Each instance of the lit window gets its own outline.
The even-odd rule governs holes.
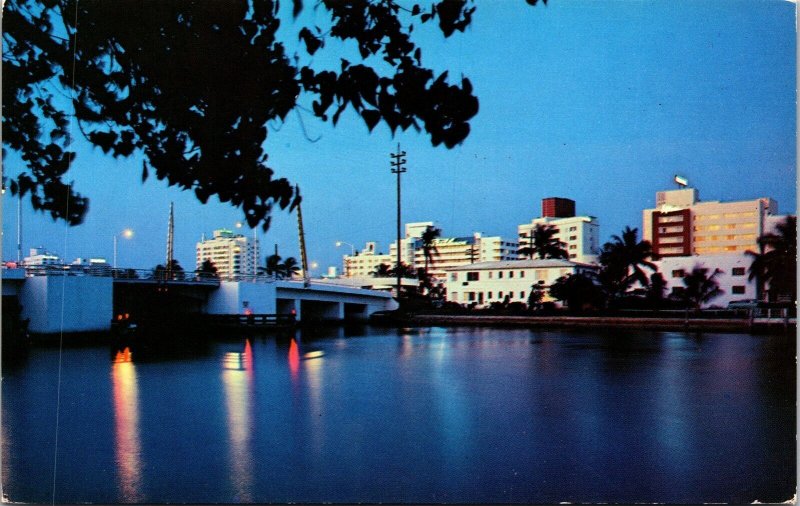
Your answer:
[[[672,271],[672,278],[683,278],[685,275],[685,271],[682,269],[677,269]]]

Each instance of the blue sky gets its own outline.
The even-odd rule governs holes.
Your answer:
[[[446,40],[431,29],[415,30],[423,48],[423,63],[436,70],[469,77],[480,100],[480,111],[471,123],[471,135],[457,149],[433,148],[425,134],[408,131],[394,136],[381,124],[371,134],[355,116],[344,114],[336,128],[301,113],[312,144],[304,136],[298,117],[292,113],[278,131],[272,130],[265,146],[276,174],[301,184],[308,256],[323,268],[339,264],[349,247],[335,248],[337,239],[360,246],[374,239],[385,252],[395,233],[395,180],[389,169],[389,154],[400,143],[409,156],[403,183],[403,222],[436,220],[446,237],[472,234],[514,236],[518,225],[540,215],[540,199],[553,195],[575,199],[578,213],[599,217],[603,242],[627,225],[641,228],[641,210],[653,206],[656,191],[673,188],[672,177],[676,172],[688,178],[703,200],[741,200],[767,196],[777,199],[781,213],[796,212],[795,4],[789,2],[713,0],[663,2],[552,0],[549,5],[532,8],[519,1],[480,2],[471,28]],[[130,227],[136,232],[132,239],[119,239],[118,264],[146,269],[164,261],[169,202],[175,202],[175,255],[184,267],[194,265],[195,242],[216,228],[231,227],[241,219],[241,211],[213,199],[203,206],[188,192],[182,192],[152,178],[142,185],[140,156],[115,161],[82,141],[71,175],[77,190],[92,199],[85,224],[70,228],[23,205],[23,251],[41,245],[71,260],[80,256],[112,256],[113,236]],[[296,215],[276,210],[270,231],[259,235],[264,255],[278,243],[281,254],[299,257]],[[16,200],[7,194],[3,200],[3,259],[16,259]],[[315,65],[334,64],[343,50],[317,59]],[[294,33],[299,27],[286,20],[282,28]],[[5,171],[15,174],[14,159],[8,159]],[[303,20],[317,15],[307,7]]]

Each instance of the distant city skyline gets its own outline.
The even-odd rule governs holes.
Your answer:
[[[280,129],[271,129],[266,146],[276,175],[300,184],[309,263],[317,262],[320,275],[351,251],[335,245],[344,240],[359,249],[368,241],[378,241],[380,251],[388,252],[395,230],[394,178],[389,169],[389,155],[400,142],[407,155],[408,172],[403,175],[403,222],[435,221],[445,236],[466,236],[476,232],[514,238],[517,226],[539,216],[543,197],[565,197],[576,201],[576,213],[599,218],[601,245],[625,226],[641,228],[642,209],[653,208],[656,191],[675,188],[674,174],[685,176],[704,200],[749,200],[764,196],[776,199],[780,214],[796,213],[795,5],[787,2],[593,2],[551,3],[531,8],[516,2],[480,4],[468,31],[444,41],[423,32],[423,62],[438,71],[449,70],[451,78],[469,76],[481,105],[465,144],[452,150],[431,147],[428,137],[411,131],[393,136],[381,125],[371,134],[347,112],[335,128],[303,117],[306,130],[317,142],[308,141],[296,116],[290,115]],[[164,262],[169,202],[175,202],[175,256],[185,268],[193,268],[197,240],[219,228],[232,228],[244,218],[240,210],[212,199],[204,206],[189,192],[180,192],[153,178],[141,184],[141,156],[115,160],[90,147],[76,131],[77,159],[66,179],[91,200],[85,223],[70,229],[23,204],[23,257],[30,248],[42,246],[69,262],[78,257],[104,257],[111,261],[115,234],[119,267],[149,268]],[[278,243],[280,255],[299,257],[296,216],[276,209],[269,233],[258,232],[263,260]],[[17,201],[7,192],[3,199],[3,260],[17,259]],[[19,158],[9,153],[4,168],[9,176],[19,172]],[[135,231],[130,239],[119,236],[126,228]]]

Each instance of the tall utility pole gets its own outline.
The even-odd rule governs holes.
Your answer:
[[[20,193],[18,194],[17,217],[17,263],[19,264],[22,260],[23,256],[22,255],[22,194]]]
[[[173,204],[171,201],[170,205],[170,209],[168,225],[167,243],[166,260],[166,279],[172,279],[172,268],[174,253],[174,221]]]
[[[397,262],[396,266],[397,276],[397,297],[399,303],[401,290],[401,202],[401,174],[407,171],[404,165],[406,162],[405,156],[406,152],[400,150],[400,145],[398,142],[397,154],[390,154],[391,162],[391,172],[397,175]]]

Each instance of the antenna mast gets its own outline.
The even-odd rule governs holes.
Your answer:
[[[308,266],[303,226],[301,206],[301,198],[297,206],[298,228],[301,262],[301,266],[303,273],[303,279],[304,287],[308,287],[310,284],[310,279],[308,271]]]
[[[172,267],[174,255],[174,221],[173,204],[171,201],[170,208],[168,226],[166,260],[166,279],[172,279]]]

